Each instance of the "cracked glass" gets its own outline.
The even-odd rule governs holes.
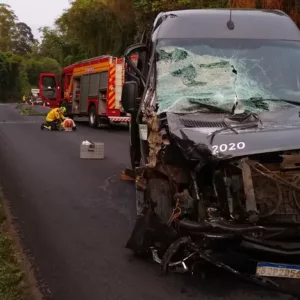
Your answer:
[[[157,45],[156,67],[157,79],[157,86],[156,91],[158,106],[158,112],[190,113],[205,110],[207,105],[231,112],[234,105],[237,101],[240,109],[258,113],[264,111],[274,111],[293,106],[285,101],[291,101],[300,104],[300,46],[299,42],[285,41],[255,40],[241,40],[221,39],[213,40],[207,39],[195,40],[174,39],[170,40],[160,40]]]

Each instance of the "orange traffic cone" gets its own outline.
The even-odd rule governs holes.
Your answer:
[[[43,106],[41,107],[46,108],[45,102],[44,100],[43,105]]]

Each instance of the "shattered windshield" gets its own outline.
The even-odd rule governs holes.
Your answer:
[[[237,100],[241,109],[257,113],[264,111],[272,111],[279,110],[292,105],[280,100],[292,101],[300,104],[300,46],[298,42],[283,41],[220,39],[215,40],[205,39],[197,40],[173,39],[171,40],[160,40],[157,45],[157,86],[156,90],[159,109],[158,113],[167,111],[177,113],[197,112],[205,110],[205,105],[211,106],[231,112],[234,104]]]

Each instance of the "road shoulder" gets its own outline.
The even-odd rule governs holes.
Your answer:
[[[22,248],[17,229],[13,222],[13,220],[7,200],[0,186],[0,299],[13,300],[41,300],[42,296],[38,288],[37,282],[35,278],[33,269]]]

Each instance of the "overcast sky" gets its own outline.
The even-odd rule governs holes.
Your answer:
[[[69,7],[69,0],[52,0],[48,1],[44,0],[0,0],[0,3],[4,3],[10,5],[12,9],[13,9],[19,20],[25,23],[31,27],[32,31],[36,38],[39,38],[38,28],[45,26],[52,26],[56,18],[59,17],[63,10]]]

